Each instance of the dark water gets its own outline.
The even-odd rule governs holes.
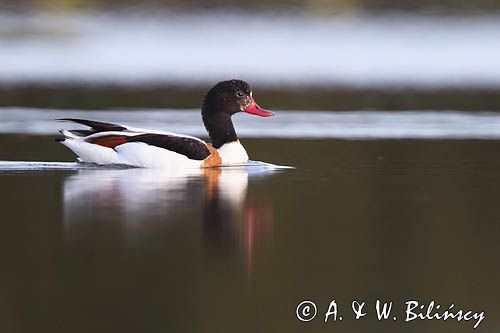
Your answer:
[[[0,332],[326,332],[330,331],[351,332],[471,332],[474,321],[404,321],[405,302],[414,299],[426,304],[433,299],[447,309],[452,302],[456,309],[484,311],[486,316],[476,331],[493,332],[500,327],[498,302],[500,214],[498,199],[500,195],[500,143],[496,140],[380,140],[362,141],[326,140],[248,139],[243,142],[254,159],[295,166],[295,170],[255,172],[238,169],[214,170],[199,175],[171,176],[149,170],[56,170],[0,171],[0,205],[2,216],[0,227]],[[47,137],[2,135],[0,139],[0,160],[26,160],[71,161],[73,156]],[[303,300],[315,300],[319,313],[311,323],[300,322],[295,315],[296,306]],[[393,314],[398,320],[377,321],[373,304],[377,299],[394,302]],[[343,321],[323,323],[324,313],[333,298],[338,304]],[[366,317],[356,321],[351,310],[351,300],[366,301]]]

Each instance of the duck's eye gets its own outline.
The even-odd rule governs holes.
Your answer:
[[[245,94],[241,91],[239,91],[235,94],[239,97],[243,97],[244,95]]]

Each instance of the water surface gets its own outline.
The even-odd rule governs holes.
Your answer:
[[[402,303],[408,299],[429,300],[485,311],[487,316],[479,329],[492,332],[500,325],[497,286],[499,274],[499,213],[497,199],[500,195],[499,154],[500,145],[497,140],[458,139],[452,140],[350,140],[242,139],[254,159],[297,167],[293,170],[257,172],[241,169],[211,170],[203,174],[170,175],[142,169],[112,170],[74,167],[72,155],[48,136],[0,135],[0,159],[66,161],[68,168],[0,170],[0,203],[2,214],[0,249],[3,267],[0,277],[0,329],[6,332],[114,332],[163,331],[188,332],[213,331],[322,332],[334,329],[349,332],[369,329],[378,332],[471,332],[472,322],[377,322],[372,313],[363,321],[356,321],[347,313],[352,299],[388,299],[397,303],[396,316],[403,318]],[[342,322],[325,324],[319,317],[308,325],[295,319],[295,306],[304,299],[313,299],[323,312],[332,298],[347,312]]]
[[[438,139],[443,138],[500,139],[500,113],[492,112],[467,112],[450,110],[445,112],[429,110],[397,111],[346,111],[342,112],[324,111],[279,110],[274,117],[262,118],[241,113],[232,117],[240,138],[299,138],[304,139],[319,138],[366,139],[400,139],[405,138]],[[0,133],[11,134],[28,134],[32,135],[53,134],[62,128],[85,128],[78,124],[55,121],[61,118],[84,118],[107,122],[119,123],[134,127],[168,131],[206,137],[206,130],[202,123],[199,109],[142,109],[134,110],[126,109],[104,110],[66,110],[11,107],[2,107],[0,111]]]

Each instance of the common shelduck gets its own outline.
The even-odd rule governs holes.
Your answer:
[[[201,168],[240,164],[246,163],[249,159],[246,151],[239,141],[232,122],[231,116],[239,112],[243,112],[264,117],[273,116],[273,112],[263,109],[254,101],[249,84],[241,80],[230,80],[220,82],[210,89],[205,96],[202,104],[201,113],[203,122],[211,140],[211,144],[195,137],[167,132],[134,128],[117,124],[70,118],[58,119],[64,121],[70,121],[88,126],[91,130],[60,130],[63,137],[56,139],[70,149],[77,155],[80,162],[94,163],[102,165],[115,164],[123,164],[137,167],[156,168]]]

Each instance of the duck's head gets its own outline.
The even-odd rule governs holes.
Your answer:
[[[212,141],[213,146],[218,149],[224,144],[233,142],[238,140],[236,133],[231,120],[231,116],[239,112],[244,112],[264,117],[274,116],[273,112],[263,109],[254,101],[249,84],[241,80],[229,80],[218,83],[209,90],[205,96],[202,107],[202,119]]]
[[[211,88],[206,94],[203,102],[202,113],[205,116],[216,114],[223,114],[231,116],[236,113],[243,112],[264,117],[274,116],[273,112],[261,108],[254,100],[252,96],[252,91],[249,84],[245,81],[233,79],[234,80],[221,81]]]

